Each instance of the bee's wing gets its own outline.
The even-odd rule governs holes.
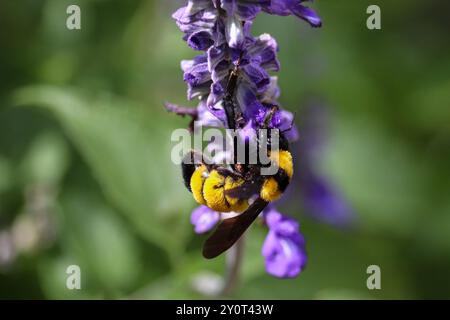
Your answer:
[[[206,241],[203,247],[203,256],[208,259],[211,259],[216,257],[230,248],[242,235],[268,204],[268,203],[260,198],[258,198],[245,212],[235,217],[223,220],[222,222],[210,237]]]
[[[228,196],[232,198],[241,199],[248,199],[255,195],[259,193],[260,188],[260,184],[252,182],[246,182],[240,186],[230,189],[224,191],[226,196]]]

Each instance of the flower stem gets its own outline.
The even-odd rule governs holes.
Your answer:
[[[222,291],[222,296],[228,296],[232,294],[237,285],[239,281],[239,277],[242,260],[244,250],[244,246],[245,240],[243,235],[226,253],[226,278],[224,287]]]

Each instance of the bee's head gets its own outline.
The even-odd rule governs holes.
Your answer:
[[[274,144],[272,140],[274,138],[278,139],[278,148],[281,150],[289,150],[289,143],[284,133],[292,129],[293,123],[288,129],[284,130],[279,130],[279,134],[275,135],[273,135],[269,134],[267,138],[268,148],[270,151],[272,148],[272,144]],[[279,106],[275,105],[272,105],[266,115],[262,126],[263,129],[269,129],[273,128],[272,121],[274,117],[277,113],[279,110]]]
[[[268,134],[267,139],[267,148],[268,150],[272,150],[272,145],[278,146],[279,151],[280,150],[285,150],[289,151],[289,142],[285,135],[280,129],[277,134]],[[278,143],[274,142],[273,138],[274,139],[278,139]]]

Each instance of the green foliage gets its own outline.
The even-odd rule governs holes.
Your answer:
[[[168,165],[170,150],[170,132],[162,128],[156,118],[149,122],[150,117],[154,117],[140,108],[129,103],[112,97],[107,97],[96,100],[84,100],[68,89],[62,90],[50,87],[34,87],[20,90],[15,97],[17,105],[35,105],[42,106],[54,113],[81,152],[103,190],[119,209],[123,211],[143,236],[163,247],[169,252],[177,252],[184,246],[183,223],[179,216],[191,201],[179,181],[177,168],[170,164]],[[169,201],[166,197],[158,197],[158,190],[169,193],[178,201]],[[172,237],[175,232],[177,238]]]

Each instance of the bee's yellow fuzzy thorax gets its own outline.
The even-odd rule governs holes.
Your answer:
[[[213,210],[220,212],[228,212],[232,211],[237,212],[244,212],[248,207],[248,201],[230,197],[225,195],[225,191],[232,189],[241,185],[245,182],[242,179],[236,180],[231,177],[225,177],[216,170],[212,170],[209,174],[204,164],[203,166],[198,167],[191,178],[190,185],[195,200],[199,203],[207,206]]]
[[[191,177],[190,181],[190,185],[192,193],[194,198],[198,203],[203,205],[207,205],[206,201],[203,196],[203,186],[207,176],[207,169],[205,165],[200,165],[194,172]]]

